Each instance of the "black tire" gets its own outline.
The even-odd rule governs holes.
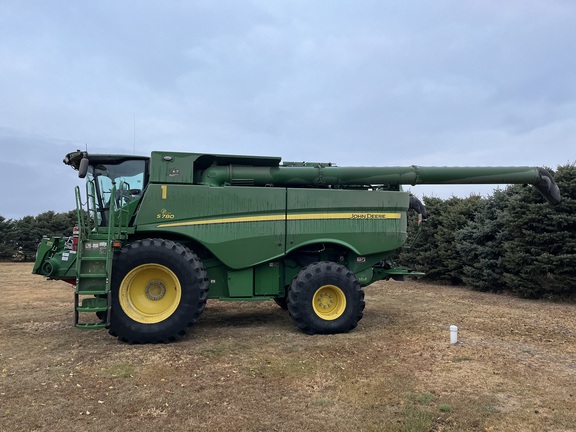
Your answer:
[[[307,334],[326,334],[345,333],[355,328],[362,317],[365,305],[364,298],[364,293],[355,275],[342,265],[332,262],[318,262],[303,268],[293,280],[288,296],[288,309],[291,317],[297,326]]]
[[[274,298],[274,302],[284,310],[288,310],[287,299],[286,297],[277,297],[279,298]]]
[[[105,311],[99,311],[95,313],[98,319],[99,319],[103,322],[106,322],[107,318],[107,312]]]
[[[145,239],[126,245],[114,258],[111,289],[112,293],[112,303],[109,333],[122,341],[130,343],[167,343],[182,338],[199,319],[205,307],[208,291],[208,282],[205,269],[199,258],[192,251],[178,243],[169,240],[157,239]]]

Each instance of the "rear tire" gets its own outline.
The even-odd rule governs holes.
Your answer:
[[[115,256],[112,277],[112,304],[109,333],[122,341],[130,343],[167,343],[182,338],[199,319],[205,307],[208,290],[208,282],[205,269],[196,254],[180,244],[169,240],[155,239],[146,239],[137,241],[126,246]]]
[[[295,324],[304,332],[310,334],[324,334],[345,333],[356,327],[358,322],[362,318],[365,305],[364,298],[364,293],[355,275],[342,265],[332,262],[320,262],[309,265],[301,270],[292,282],[288,297],[288,309]]]

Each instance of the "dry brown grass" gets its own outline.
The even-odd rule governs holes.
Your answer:
[[[529,301],[453,288],[406,282],[380,283],[366,289],[366,313],[358,329],[348,334],[328,336],[308,336],[296,330],[286,313],[272,302],[256,303],[210,302],[201,320],[186,339],[176,344],[133,346],[120,343],[103,331],[81,331],[72,327],[72,290],[67,284],[31,275],[29,264],[0,264],[0,277],[2,281],[0,341],[0,431],[109,430],[135,431],[156,430],[271,431],[319,430],[348,431],[576,431],[576,306]],[[460,345],[449,345],[449,324],[460,326]]]

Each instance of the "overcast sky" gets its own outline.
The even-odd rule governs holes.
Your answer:
[[[150,154],[152,150],[164,150],[280,156],[287,160],[334,162],[339,165],[522,165],[555,167],[576,161],[576,4],[573,0],[459,1],[310,0],[100,1],[0,0],[0,216],[17,219],[50,210],[62,212],[74,209],[73,187],[80,183],[75,172],[61,162],[65,154],[78,148],[94,153]],[[411,189],[417,195],[449,196],[453,194],[488,193],[485,188],[417,187]]]

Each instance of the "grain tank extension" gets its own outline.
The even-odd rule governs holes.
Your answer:
[[[338,167],[330,163],[281,162],[280,158],[153,151],[150,157],[122,155],[94,155],[78,150],[67,155],[63,161],[86,179],[86,191],[75,188],[78,222],[71,238],[45,237],[39,247],[33,273],[66,281],[75,286],[75,325],[80,328],[106,328],[121,340],[132,343],[168,342],[181,338],[201,316],[208,298],[231,301],[274,300],[289,312],[292,319],[300,329],[309,334],[346,332],[354,328],[363,315],[364,299],[363,287],[377,281],[418,274],[395,265],[391,257],[407,240],[407,212],[413,210],[425,217],[425,209],[417,199],[401,189],[403,185],[434,184],[532,184],[550,204],[560,203],[560,192],[551,175],[540,167]]]

